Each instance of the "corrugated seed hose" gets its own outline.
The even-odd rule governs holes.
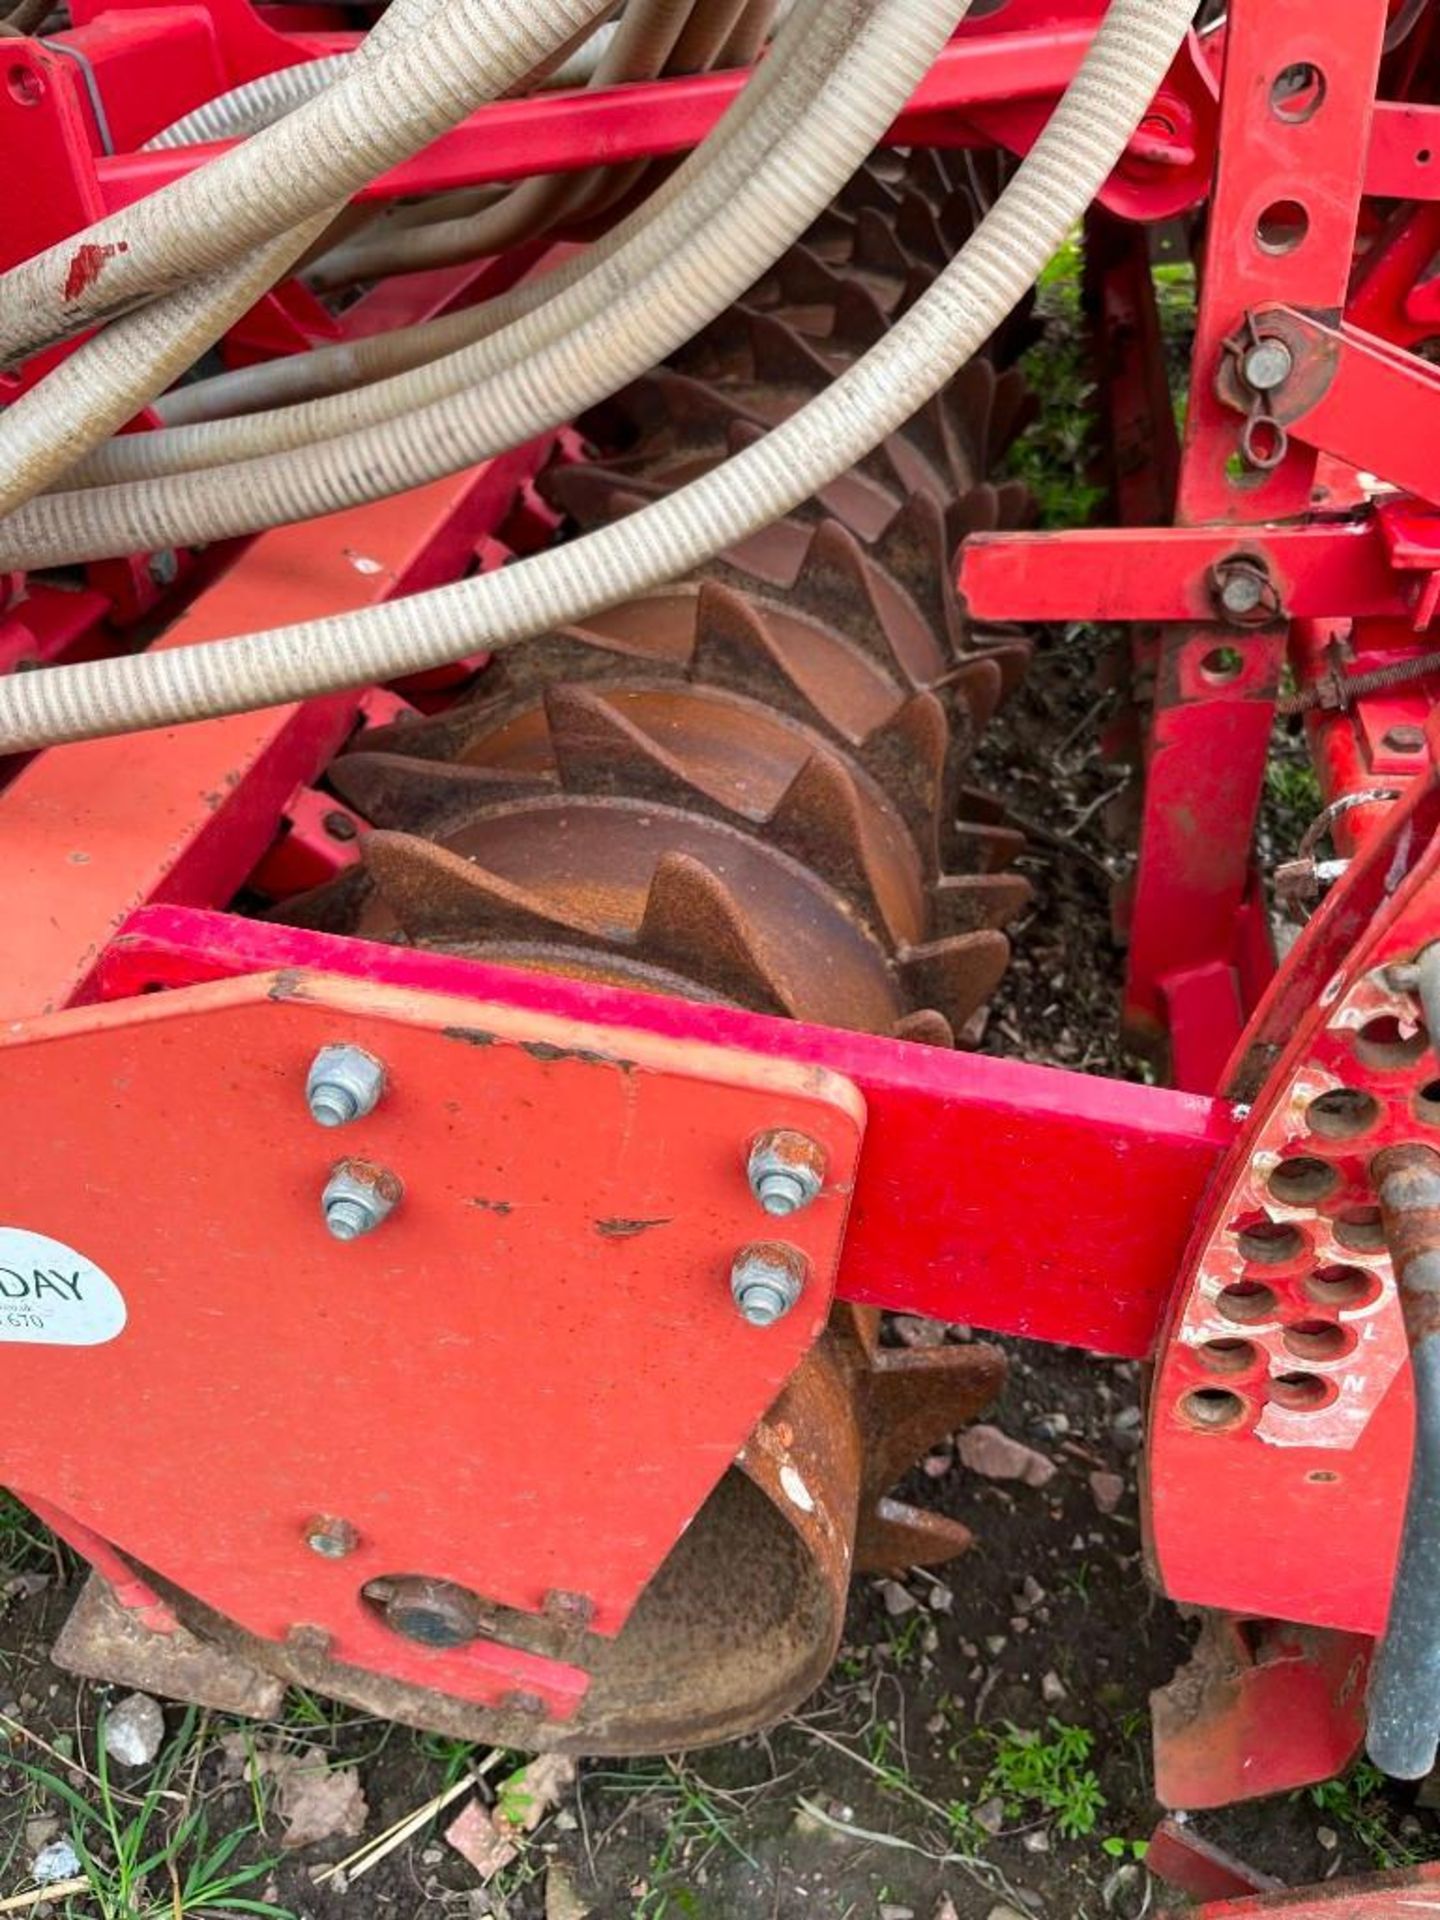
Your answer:
[[[125,421],[167,380],[183,369],[291,262],[328,215],[255,252],[233,270],[124,317],[79,350],[0,418],[0,515],[13,512]],[[609,282],[595,279],[566,303],[553,301],[555,291],[596,273],[612,252],[618,255],[611,271],[637,277],[654,258],[669,256],[679,236],[710,216],[716,201],[707,165],[689,167],[689,204],[681,199],[679,177],[605,241],[580,257],[577,269],[550,276],[534,294],[521,291],[490,304],[497,327],[511,310],[522,315],[547,295],[546,312],[515,333],[506,365],[525,359],[544,341],[604,309]],[[717,149],[743,135],[752,119],[760,122],[745,151],[758,153],[766,130],[802,117],[830,75],[825,62],[844,38],[849,10],[836,6],[833,23],[806,36],[799,26],[789,38],[805,55],[792,66],[778,55],[746,89],[713,138]],[[111,550],[171,546],[202,537],[197,532],[164,534],[151,541],[137,531],[128,510],[144,511],[145,499],[103,497],[82,512],[82,544],[95,538]],[[111,462],[121,476],[134,472],[132,444],[171,435],[122,436],[96,454],[89,481],[104,479]],[[271,494],[269,525],[314,511]],[[66,495],[60,493],[40,517],[65,539]],[[375,497],[412,483],[402,474],[391,479],[384,463],[374,468]],[[756,110],[783,84],[793,90],[763,121]],[[398,0],[387,19],[429,6],[434,0]],[[35,528],[23,516],[11,524],[17,538],[28,545]],[[618,256],[629,237],[649,249],[623,263]],[[187,468],[207,464],[215,455],[202,447],[181,463]],[[456,392],[464,382],[437,383],[434,392]],[[482,455],[478,452],[451,461],[450,471]],[[826,191],[838,186],[847,169],[841,165]],[[150,458],[162,469],[168,464],[158,450]],[[30,548],[32,564],[40,564],[39,545]],[[411,394],[404,404],[418,404],[427,395]],[[319,436],[305,430],[296,445]],[[164,503],[151,503],[163,519]]]
[[[751,446],[672,494],[578,540],[455,585],[331,617],[203,644],[11,676],[0,684],[0,751],[19,750],[264,707],[347,687],[383,682],[572,623],[687,571],[788,511],[848,469],[915,412],[980,347],[1033,283],[1118,160],[1181,43],[1190,22],[1193,0],[1114,0],[1092,48],[1034,148],[963,250],[887,334],[817,397]]]
[[[155,413],[168,426],[227,419],[254,411],[346,391],[387,375],[403,372],[495,332],[552,299],[559,290],[592,273],[693,185],[696,169],[713,150],[708,140],[637,210],[585,251],[546,273],[476,307],[355,341],[322,347],[210,376],[174,389],[156,400]],[[709,140],[731,139],[759,101],[779,60],[772,59],[748,85]],[[86,485],[148,471],[121,463],[108,470],[109,448],[93,468],[85,462]],[[707,217],[714,196],[689,201],[670,218],[694,224]]]
[[[42,496],[0,521],[0,566],[55,564],[101,554],[199,544],[379,498],[453,472],[568,420],[638,376],[732,303],[818,216],[904,104],[963,12],[963,0],[809,0],[783,29],[772,72],[760,75],[761,108],[742,120],[738,141],[722,141],[695,180],[720,196],[702,224],[677,223],[673,201],[665,211],[675,236],[646,274],[615,256],[601,271],[601,308],[574,322],[574,303],[596,307],[583,282],[516,326],[438,364],[310,407],[336,419],[330,437],[301,448],[196,473]],[[277,425],[252,416],[233,424],[241,435]],[[177,431],[202,440],[225,433],[214,425]],[[337,434],[348,415],[375,423]]]
[[[812,89],[828,77],[828,67],[813,64],[834,42],[829,29],[815,29],[803,63],[788,63],[783,47],[748,86],[706,145],[629,220],[562,270],[500,298],[430,326],[448,333],[457,321],[463,337],[481,337],[543,305],[544,312],[496,345],[496,354],[455,370],[459,377],[398,395],[398,405],[411,408],[460,389],[479,373],[523,361],[542,343],[604,310],[611,284],[598,271],[614,255],[614,272],[627,279],[638,277],[711,217],[720,199],[707,157],[744,136],[745,171],[774,131],[802,112],[809,99],[793,91],[809,82]],[[268,419],[172,431],[119,437],[76,465],[85,415],[72,389],[64,396],[70,403],[62,413],[46,396],[69,362],[33,393],[28,419],[0,421],[0,513],[11,510],[39,490],[38,471],[48,480],[63,472],[67,485],[92,485],[166,471],[184,471],[258,452],[305,444],[350,426],[349,419],[292,415],[276,437]],[[99,430],[89,421],[83,446],[98,445],[115,423],[128,419],[147,395],[123,387],[124,371],[137,360],[136,342],[129,340],[100,368],[113,398]],[[110,332],[150,333],[143,315],[160,313],[159,305],[120,321]],[[771,102],[763,119],[759,111],[782,80],[791,91],[778,108]],[[366,358],[385,345],[386,336],[356,345],[355,354]],[[122,528],[115,533],[119,545],[132,549],[145,543]],[[422,346],[430,327],[406,329],[414,346]],[[137,463],[134,449],[143,441],[157,445]],[[586,287],[562,301],[556,296],[582,279]],[[385,418],[392,408],[365,412],[365,421]],[[95,386],[98,381],[84,365],[78,370]],[[253,376],[268,371],[259,367],[243,371]],[[126,390],[135,404],[124,406]],[[233,447],[225,438],[240,434]],[[86,346],[73,359],[90,354]]]
[[[233,266],[238,256],[330,208],[465,118],[497,69],[524,75],[605,12],[609,0],[441,0],[421,25],[413,26],[370,62],[352,62],[342,77],[280,121],[184,177],[21,263],[0,277],[0,365],[207,274]]]
[[[548,290],[531,281],[505,297],[514,309],[500,316],[498,300],[354,341],[316,348],[185,382],[153,401],[153,411],[166,426],[209,420],[343,391],[382,376],[406,370],[481,337],[548,296]],[[793,0],[748,0],[715,63],[718,68],[749,66],[757,59],[771,32],[787,15]],[[551,76],[545,84],[577,86],[587,81],[596,56],[593,49],[614,27],[602,26],[565,67]],[[644,208],[647,217],[656,200],[653,194]],[[450,207],[444,206],[435,217],[449,217]]]
[[[131,312],[90,341],[0,417],[0,515],[14,510],[104,441],[191,364],[321,237],[342,206],[337,204],[247,254],[228,270]],[[433,13],[437,0],[395,0],[354,56],[348,56],[351,69],[371,63],[406,33],[422,25]],[[647,0],[634,17],[642,23],[661,8],[677,34],[688,21],[692,0]],[[513,60],[493,62],[482,90],[489,99],[530,75],[517,71]],[[647,44],[639,23],[625,44],[643,55]]]
[[[144,305],[86,341],[49,374],[0,413],[0,514],[14,510],[118,429],[185,370],[322,236],[338,208],[329,209],[248,253],[227,270]],[[394,0],[353,57],[361,69],[431,15],[438,0]],[[505,69],[499,66],[491,76],[495,91],[505,84]]]
[[[283,67],[238,85],[192,109],[146,141],[140,151],[165,150],[243,137],[272,124],[315,96],[346,71],[351,53],[335,53]],[[601,55],[616,31],[614,24],[601,24],[578,47],[538,83],[548,90],[582,87],[589,81]]]
[[[537,176],[515,185],[498,203],[464,219],[439,222],[403,232],[360,232],[315,262],[306,275],[307,284],[322,294],[371,280],[496,255],[553,227],[559,219],[579,209],[595,192],[605,169],[583,169]],[[656,78],[663,70],[691,14],[691,0],[629,0],[615,34],[588,85],[595,89]],[[706,0],[708,12],[719,0]]]

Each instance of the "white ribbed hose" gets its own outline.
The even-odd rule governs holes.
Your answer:
[[[783,514],[848,469],[924,404],[984,342],[1035,280],[1117,162],[1185,35],[1193,0],[1114,0],[1088,56],[1034,148],[963,251],[882,339],[819,396],[755,444],[679,490],[575,542],[442,589],[289,627],[149,654],[45,670],[0,681],[0,752],[248,710],[411,674],[575,622],[689,570]]]
[[[325,346],[190,381],[155,400],[154,411],[165,425],[181,425],[218,419],[344,391],[390,374],[400,373],[493,332],[549,298],[556,281],[550,276],[543,284],[533,281],[481,306],[350,342]],[[776,20],[775,0],[750,0],[716,63],[721,67],[752,64]],[[600,250],[612,251],[627,240],[638,224],[656,215],[666,194],[679,189],[673,174],[670,185],[655,190],[643,207],[593,245],[584,257],[557,271],[574,277],[589,268]],[[741,99],[749,102],[757,84],[752,80]],[[125,468],[96,478],[124,478]],[[777,15],[782,21],[791,11],[789,0]]]
[[[496,63],[517,74],[527,73],[607,10],[608,0],[442,0],[431,16],[371,62],[351,62],[342,78],[280,121],[160,190],[0,275],[0,364],[208,273],[230,268],[238,256],[335,205],[466,117],[485,92]]]
[[[242,137],[267,127],[317,95],[348,70],[350,54],[338,53],[286,66],[238,85],[205,102],[171,123],[143,144],[142,151],[165,150]]]
[[[408,393],[401,405],[378,386],[314,405],[340,411],[387,407],[377,424],[303,447],[198,473],[42,496],[0,522],[0,567],[50,565],[105,553],[193,545],[358,504],[451,473],[573,417],[642,373],[732,303],[820,213],[908,98],[963,12],[963,0],[824,0],[815,24],[801,11],[786,29],[766,107],[776,130],[764,155],[720,143],[708,169],[722,202],[703,228],[692,232],[642,277],[613,270],[606,310],[565,332],[552,316],[553,337],[539,342],[529,327],[520,353],[506,351],[500,335],[464,351],[455,361],[400,378]],[[501,359],[501,371],[476,379],[471,369],[486,358]],[[427,383],[445,397],[420,405]]]
[[[332,292],[367,281],[497,255],[553,227],[561,217],[579,212],[595,192],[604,170],[588,169],[542,175],[520,182],[496,204],[464,218],[436,222],[402,232],[360,232],[314,263],[306,274],[307,283],[318,293]],[[653,80],[661,73],[692,12],[713,14],[717,0],[629,0],[615,34],[588,84],[595,91],[623,83]]]
[[[224,272],[157,300],[122,317],[84,343],[0,415],[0,516],[13,510],[105,440],[183,372],[304,254],[330,223],[331,209],[252,251]],[[353,58],[363,68],[432,14],[437,0],[394,0]],[[491,78],[495,91],[507,84],[506,71],[498,66]]]
[[[643,208],[590,249],[551,274],[462,316],[473,337],[468,347],[420,365],[418,371],[300,406],[116,439],[67,475],[67,486],[91,487],[180,473],[290,450],[416,413],[451,396],[463,396],[467,416],[491,400],[476,384],[520,369],[551,343],[578,337],[579,328],[598,325],[612,335],[620,332],[615,290],[636,289],[657,269],[691,295],[707,281],[687,282],[691,255],[725,273],[724,285],[744,292],[757,236],[767,256],[794,237],[795,214],[781,228],[767,202],[769,190],[762,180],[760,225],[749,232],[746,261],[726,263],[723,250],[736,226],[735,191],[748,182],[753,200],[758,168],[777,165],[776,141],[811,138],[799,124],[820,95],[850,31],[855,6],[805,0],[768,61],[711,135]],[[0,548],[47,530],[52,537],[101,537],[91,509],[56,499],[15,529],[0,524]],[[838,154],[827,140],[822,207],[853,167],[850,160],[896,93],[896,86]],[[653,311],[646,311],[643,370],[663,353]],[[129,511],[148,499],[163,512],[164,502],[151,492],[108,496],[116,511]],[[955,0],[948,0],[942,16],[954,17]]]

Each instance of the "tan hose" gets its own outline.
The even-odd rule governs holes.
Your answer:
[[[183,178],[0,275],[0,364],[204,274],[227,269],[242,254],[344,200],[365,183],[463,119],[482,95],[494,68],[525,74],[607,9],[604,0],[443,0],[430,18],[371,63],[356,63],[319,97]]]
[[[188,367],[303,255],[331,222],[326,211],[249,253],[225,272],[138,309],[90,339],[0,415],[0,514],[13,510],[122,425]],[[361,70],[432,14],[437,0],[394,0],[354,57]],[[506,84],[502,68],[496,85]]]
[[[285,66],[241,84],[209,100],[174,121],[144,143],[142,151],[165,150],[246,136],[270,125],[314,97],[347,71],[351,55],[344,52]]]
[[[734,301],[817,217],[912,92],[964,10],[964,0],[828,0],[814,26],[801,14],[787,28],[775,64],[785,73],[768,104],[777,129],[762,159],[718,144],[705,172],[723,201],[703,230],[692,232],[638,281],[615,273],[611,303],[603,312],[508,361],[501,373],[455,387],[456,363],[402,377],[415,403],[429,382],[445,379],[442,399],[392,408],[377,424],[287,453],[130,485],[43,496],[0,523],[0,565],[48,565],[109,552],[201,544],[235,533],[334,511],[451,473],[570,418],[640,374]],[[499,336],[456,355],[460,371],[505,351]],[[317,407],[376,406],[381,389],[370,387]]]
[[[292,64],[240,84],[209,100],[168,125],[143,144],[142,151],[163,150],[242,137],[266,127],[314,97],[346,71],[351,53],[338,53]],[[580,44],[547,73],[548,60],[534,71],[535,84],[551,91],[585,86],[616,30],[614,24],[602,24],[587,31]],[[377,25],[395,11],[392,4]],[[374,29],[363,44],[373,42]]]
[[[924,404],[987,339],[1033,283],[1117,162],[1189,28],[1193,0],[1114,0],[1088,56],[1036,145],[963,251],[880,341],[817,397],[752,446],[659,501],[578,541],[442,589],[286,628],[142,655],[39,671],[0,682],[0,752],[197,719],[393,679],[575,622],[680,575],[785,513],[848,469]]]
[[[317,262],[307,275],[308,285],[321,294],[401,273],[423,271],[499,254],[552,228],[563,215],[579,213],[594,194],[603,171],[589,168],[567,173],[544,175],[523,181],[494,206],[465,219],[434,223],[402,234],[360,235]],[[697,0],[630,0],[589,84],[594,89],[654,79],[660,74]]]
[[[355,427],[379,425],[447,398],[461,396],[467,413],[473,415],[475,382],[521,369],[538,351],[586,326],[603,325],[611,288],[637,285],[659,268],[674,278],[678,249],[695,250],[697,235],[714,244],[716,219],[733,222],[736,185],[750,184],[777,140],[793,137],[851,30],[846,6],[827,7],[827,0],[805,0],[768,61],[706,142],[634,219],[549,278],[488,304],[494,327],[462,352],[362,391],[265,414],[116,439],[81,463],[71,479],[88,485],[159,473],[196,471],[213,463],[307,446]],[[24,542],[44,528],[53,536],[82,530],[86,539],[103,537],[96,515],[121,513],[181,496],[117,491],[85,506],[66,493],[36,504],[19,524],[0,522],[0,548],[12,535]],[[131,547],[144,540],[120,535],[120,544]]]
[[[757,58],[767,39],[777,24],[777,11],[775,0],[746,0],[729,37],[718,55],[716,65],[722,69],[749,65]]]
[[[647,177],[653,186],[675,162],[667,160],[658,165],[648,158],[621,165],[601,167],[591,172],[586,190],[571,197],[557,226],[567,234],[587,231],[582,222],[593,222],[642,194]],[[698,4],[661,70],[665,77],[705,73],[714,65],[736,25],[746,0],[710,0],[710,4]]]
[[[387,375],[402,372],[492,333],[549,297],[552,282],[529,282],[500,300],[356,341],[326,346],[191,381],[156,400],[153,409],[166,426],[214,420],[344,391]],[[773,0],[751,0],[716,65],[750,65],[758,52],[776,15]],[[583,262],[571,263],[570,274],[587,271],[601,252],[628,242],[639,221],[652,219],[659,203],[657,194],[634,216],[595,244]],[[123,477],[131,469],[121,468],[112,473],[97,471],[95,479]],[[753,81],[742,98],[747,102],[756,91]]]
[[[27,37],[36,33],[45,22],[52,9],[55,0],[21,0],[20,4],[0,18],[0,33],[7,37]]]

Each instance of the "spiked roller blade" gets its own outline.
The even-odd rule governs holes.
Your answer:
[[[998,806],[966,781],[974,748],[1029,656],[1022,634],[972,630],[952,589],[954,548],[971,532],[1021,524],[1029,509],[1022,489],[989,478],[1027,403],[1019,379],[985,357],[850,474],[692,575],[500,655],[463,705],[362,733],[330,769],[330,785],[368,825],[358,868],[283,912],[310,925],[932,1045],[973,1042],[1009,958],[1005,927],[1030,897],[1011,867],[1022,843]],[[850,1571],[943,1561],[971,1544],[965,1527],[896,1499],[894,1486],[939,1439],[982,1412],[1004,1381],[1004,1357],[979,1343],[915,1351],[886,1348],[876,1314],[842,1308],[676,1546],[618,1639],[582,1635],[563,1650],[593,1675],[579,1720],[543,1736],[576,1751],[621,1753],[699,1744],[759,1727],[802,1698],[834,1657]],[[785,419],[845,369],[928,284],[975,221],[976,185],[938,157],[917,154],[865,168],[835,207],[736,308],[583,424],[594,454],[554,464],[539,486],[575,529],[600,526],[684,484]],[[465,1737],[533,1744],[535,1727],[424,1695],[408,1716]],[[823,1527],[785,1496],[776,1461],[801,1456]],[[365,1675],[295,1670],[286,1676],[374,1705]],[[509,1621],[513,1644],[553,1652],[543,1620]]]

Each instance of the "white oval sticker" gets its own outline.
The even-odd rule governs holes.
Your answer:
[[[89,1259],[61,1242],[27,1230],[0,1226],[0,1341],[89,1347],[113,1340],[126,1325],[126,1303],[113,1281]]]

